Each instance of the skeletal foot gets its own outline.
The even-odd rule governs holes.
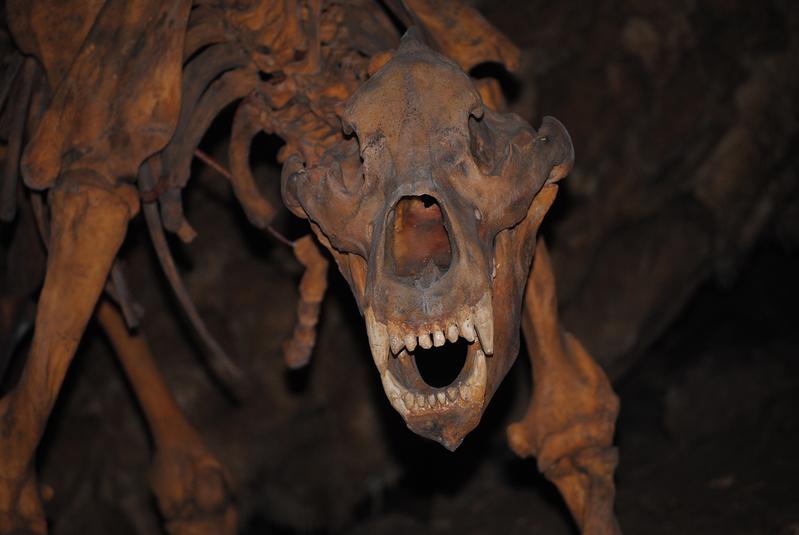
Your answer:
[[[231,488],[228,477],[221,465],[215,459],[205,452],[195,453],[177,449],[168,449],[157,452],[152,471],[152,486],[162,512],[167,520],[166,525],[167,531],[172,535],[234,535],[237,531],[237,513],[233,504]]]
[[[0,535],[46,535],[47,527],[35,475],[32,470],[18,478],[7,478],[0,465],[0,508]]]

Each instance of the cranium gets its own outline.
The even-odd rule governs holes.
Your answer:
[[[388,398],[413,431],[454,450],[479,421],[491,397],[518,354],[522,298],[533,255],[537,230],[557,191],[556,182],[568,173],[573,161],[573,149],[568,133],[558,121],[547,116],[537,131],[515,114],[503,114],[487,109],[471,80],[456,64],[407,35],[391,59],[351,96],[342,119],[345,136],[316,163],[305,163],[295,157],[286,162],[283,174],[283,196],[287,206],[297,215],[309,219],[320,241],[329,249],[351,287],[365,319],[371,351]],[[430,359],[453,343],[465,353],[461,371],[451,384],[437,387],[426,384],[416,363],[422,352]]]

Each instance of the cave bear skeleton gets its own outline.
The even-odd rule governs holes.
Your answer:
[[[108,334],[151,427],[155,445],[151,484],[170,534],[235,534],[237,517],[229,475],[182,414],[159,373],[140,328],[124,280],[115,261],[130,219],[143,211],[161,263],[177,297],[204,346],[211,369],[235,392],[243,375],[214,340],[191,303],[166,246],[164,228],[189,242],[195,233],[182,214],[180,193],[189,180],[191,161],[198,156],[227,176],[251,223],[283,239],[270,225],[276,210],[259,192],[248,162],[252,138],[262,130],[282,137],[282,196],[287,209],[310,222],[312,234],[290,243],[306,271],[301,282],[297,326],[284,351],[289,366],[305,364],[313,346],[328,261],[316,244],[325,247],[349,285],[363,315],[372,355],[389,402],[413,431],[454,450],[480,420],[486,406],[519,352],[520,329],[525,332],[533,373],[533,393],[526,416],[507,430],[511,448],[521,456],[536,456],[539,468],[559,489],[582,533],[597,535],[620,533],[613,511],[616,449],[611,445],[619,403],[604,373],[558,321],[554,278],[546,246],[536,233],[574,159],[570,137],[559,121],[546,116],[537,131],[514,114],[504,113],[498,82],[466,74],[479,64],[498,63],[513,71],[518,65],[518,50],[474,10],[451,0],[220,0],[93,0],[8,0],[6,17],[17,49],[9,54],[0,93],[12,115],[0,201],[3,219],[14,219],[18,176],[24,182],[47,252],[47,267],[38,301],[35,332],[23,373],[14,388],[0,400],[0,535],[46,532],[33,456],[80,338],[93,315]],[[413,353],[455,343],[466,344],[465,365],[452,385],[430,387],[419,374]],[[196,149],[215,116],[236,102],[227,169]],[[411,29],[400,39],[400,27]]]

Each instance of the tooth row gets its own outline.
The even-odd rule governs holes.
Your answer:
[[[399,385],[390,370],[386,370],[382,375],[384,389],[393,407],[403,415],[407,416],[413,412],[418,412],[430,409],[443,408],[460,400],[476,402],[480,402],[485,390],[487,373],[486,364],[486,357],[483,351],[478,350],[476,354],[476,360],[473,368],[468,378],[459,384],[425,393],[413,393]]]
[[[443,346],[447,340],[452,343],[456,342],[459,335],[471,343],[479,337],[481,345],[486,354],[493,354],[493,316],[491,296],[488,291],[474,307],[462,307],[452,320],[434,324],[431,328],[426,327],[415,333],[406,332],[402,327],[392,322],[386,326],[380,325],[381,330],[386,329],[388,338],[388,344],[392,353],[397,355],[404,349],[412,353],[418,346],[424,349]],[[367,328],[369,325],[369,318],[367,318]]]

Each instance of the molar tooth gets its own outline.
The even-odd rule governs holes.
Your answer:
[[[371,307],[367,307],[364,314],[366,322],[367,332],[369,342],[372,355],[376,365],[381,374],[386,370],[388,360],[389,346],[388,332],[386,325],[376,321]]]
[[[493,349],[494,329],[493,320],[492,299],[490,293],[486,292],[474,309],[474,313],[473,317],[478,336],[482,347],[486,354],[493,355]]]
[[[459,392],[457,387],[451,386],[446,389],[446,393],[447,397],[450,401],[454,401],[458,398]]]
[[[406,409],[410,411],[414,408],[415,400],[415,396],[410,392],[406,392],[403,397],[403,401],[406,408]]]
[[[463,384],[459,386],[459,393],[461,397],[462,398],[466,401],[469,401],[471,392],[471,388],[469,385]]]
[[[461,320],[460,329],[461,335],[469,342],[474,342],[475,338],[475,333],[471,316],[467,311]]]
[[[429,394],[428,394],[427,398],[428,404],[431,406],[429,407],[434,407],[436,403],[436,398],[435,394],[431,394],[433,393]]]
[[[446,341],[443,332],[439,329],[433,333],[433,343],[435,347],[439,347],[444,345]]]
[[[416,394],[416,405],[418,409],[423,409],[426,407],[426,403],[425,396],[421,394]]]
[[[443,391],[440,391],[436,392],[436,397],[439,403],[443,406],[446,402],[446,395]]]
[[[417,340],[414,334],[407,334],[404,338],[404,342],[408,352],[413,352],[417,345]]]
[[[456,343],[459,335],[458,328],[456,324],[450,324],[447,329],[447,339],[452,343]]]
[[[402,332],[399,326],[391,322],[390,321],[388,325],[389,341],[391,350],[394,355],[398,355],[401,351],[405,345]]]
[[[432,346],[432,341],[429,334],[427,333],[421,333],[419,336],[419,346],[420,346],[424,349],[430,349]]]

